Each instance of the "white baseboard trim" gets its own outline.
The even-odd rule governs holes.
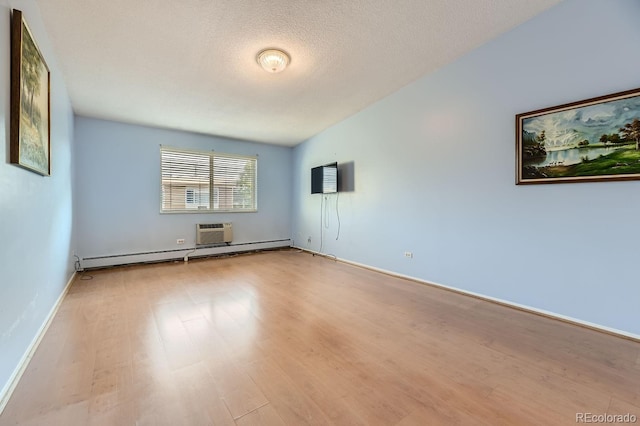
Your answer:
[[[348,264],[388,275],[416,282],[421,284],[440,288],[479,299],[502,305],[508,307],[561,321],[628,339],[640,342],[640,335],[594,323],[537,308],[513,302],[458,288],[421,279],[368,265],[340,258],[333,255],[326,254],[295,246],[292,247],[309,253],[338,261],[342,263]]]
[[[0,413],[1,415],[21,378],[34,355],[41,341],[49,327],[76,276],[76,272],[74,272],[68,281],[63,290],[38,331],[8,381],[0,392]]]
[[[81,259],[81,265],[82,269],[89,269],[141,263],[149,263],[176,260],[181,260],[198,257],[211,256],[232,253],[239,253],[249,251],[290,247],[292,242],[290,239],[231,244],[222,246],[186,248],[178,250],[172,250],[102,256],[88,257]]]

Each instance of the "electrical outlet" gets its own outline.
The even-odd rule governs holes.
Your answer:
[[[310,243],[311,245],[311,236],[309,236],[307,241],[309,245]]]
[[[413,258],[413,253],[408,251],[405,251],[404,254],[405,257],[408,258]]]
[[[179,244],[180,245],[185,243],[185,239],[184,239],[180,238],[182,239],[177,239],[177,244]]]

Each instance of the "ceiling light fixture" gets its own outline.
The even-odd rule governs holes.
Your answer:
[[[257,62],[261,65],[264,70],[271,73],[278,73],[284,70],[290,62],[290,58],[286,52],[276,49],[267,49],[262,51],[258,54],[256,58]]]

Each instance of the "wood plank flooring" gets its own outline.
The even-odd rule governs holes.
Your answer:
[[[90,272],[94,279],[75,281],[0,419],[0,425],[399,425],[533,425],[576,424],[576,412],[640,415],[640,343],[624,339],[442,290],[291,250],[286,250],[224,258],[117,268]]]

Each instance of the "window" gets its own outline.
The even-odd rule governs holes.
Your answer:
[[[210,152],[189,151],[161,146],[161,212],[249,212],[257,210],[256,190],[257,174],[257,157],[243,156]]]
[[[188,209],[209,209],[209,196],[208,189],[202,190],[199,188],[187,188],[185,192],[185,207]]]

